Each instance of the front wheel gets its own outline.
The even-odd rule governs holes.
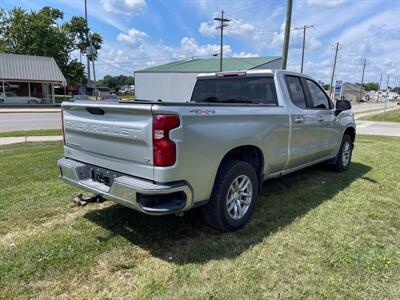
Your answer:
[[[342,141],[341,146],[337,155],[335,163],[333,166],[335,170],[340,172],[349,169],[351,161],[353,148],[353,142],[350,136],[346,134],[345,136],[344,134]]]
[[[203,208],[203,211],[206,222],[211,226],[222,231],[233,231],[239,229],[247,223],[251,216],[254,209],[257,197],[258,185],[258,181],[256,173],[253,167],[246,162],[233,160],[224,163],[218,172],[210,200]]]

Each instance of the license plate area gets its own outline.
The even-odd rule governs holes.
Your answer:
[[[115,178],[116,178],[123,175],[122,174],[109,170],[101,168],[95,167],[91,167],[90,170],[91,179],[96,182],[98,182],[105,185],[110,187],[112,184]]]

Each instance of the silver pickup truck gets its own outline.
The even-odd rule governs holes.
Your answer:
[[[200,75],[195,85],[191,100],[186,103],[153,102],[140,100],[129,103],[64,102],[62,106],[65,157],[58,161],[62,179],[69,183],[130,208],[152,215],[180,214],[194,207],[202,206],[206,222],[210,225],[223,231],[234,230],[244,225],[249,219],[256,205],[257,194],[265,180],[281,176],[324,161],[340,172],[349,168],[356,133],[354,119],[349,101],[337,101],[335,105],[315,80],[302,74],[280,70],[258,70],[243,72],[226,72]]]

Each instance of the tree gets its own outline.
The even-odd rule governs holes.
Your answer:
[[[364,83],[363,86],[364,87],[366,91],[378,91],[379,89],[379,84],[374,82],[369,82],[371,83]]]
[[[61,10],[49,7],[45,7],[37,11],[28,12],[20,8],[14,8],[8,11],[0,9],[0,52],[53,57],[57,63],[64,75],[70,83],[85,81],[84,65],[77,61],[72,54],[74,52],[83,53],[90,44],[89,39],[91,37],[93,46],[97,49],[100,49],[102,42],[101,36],[97,33],[90,33],[90,30],[85,19],[81,17],[74,17],[68,22],[63,22],[64,13]]]
[[[122,86],[125,85],[134,85],[134,77],[132,76],[127,76],[123,75],[115,76],[106,75],[103,79],[99,80],[99,83],[104,86],[106,86],[112,89],[117,90]]]
[[[395,89],[394,87],[392,91],[398,93],[396,94],[400,94],[400,87],[395,87]]]
[[[69,23],[65,24],[69,31],[75,34],[74,40],[76,47],[81,53],[85,53],[88,47],[90,47],[90,42],[93,47],[97,50],[101,49],[102,39],[99,33],[93,32],[95,33],[90,32],[85,19],[81,17],[74,16]],[[98,58],[95,56],[89,57],[91,61],[92,59]]]

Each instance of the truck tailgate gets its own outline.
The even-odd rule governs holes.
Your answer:
[[[122,173],[128,174],[151,180],[153,179],[152,118],[152,104],[115,104],[80,102],[82,103],[63,103],[63,112],[65,143],[65,156],[85,163],[111,170],[117,170]]]

